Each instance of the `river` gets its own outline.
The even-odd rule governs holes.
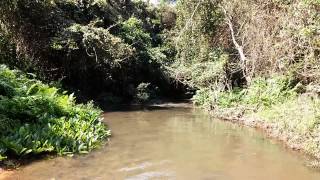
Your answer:
[[[177,107],[151,107],[140,109],[135,108],[104,113],[105,120],[112,130],[113,135],[105,146],[87,155],[71,157],[60,157],[47,160],[41,160],[22,167],[7,179],[38,180],[70,180],[74,179],[87,180],[145,180],[149,179],[214,180],[320,180],[320,172],[305,166],[306,157],[301,154],[287,149],[276,141],[268,139],[264,134],[254,129],[223,121],[209,117],[206,112],[197,109]]]

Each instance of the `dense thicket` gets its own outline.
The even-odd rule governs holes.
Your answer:
[[[94,107],[93,103],[85,104],[76,104],[73,94],[68,95],[56,86],[61,86],[88,98],[110,103],[134,100],[139,103],[143,103],[160,95],[169,96],[180,92],[182,85],[172,82],[172,78],[165,73],[164,65],[173,60],[175,51],[164,43],[166,40],[161,32],[174,26],[175,18],[174,10],[160,9],[153,7],[142,1],[91,0],[4,0],[0,2],[0,64],[6,64],[0,66],[0,161],[11,155],[18,156],[51,152],[60,154],[77,153],[85,153],[98,146],[104,138],[110,134],[106,127],[101,121],[101,111]],[[50,86],[43,83],[35,78],[50,82]],[[7,69],[20,68],[22,71]]]
[[[303,149],[310,154],[320,157],[319,128],[320,119],[318,115],[320,111],[319,105],[320,45],[320,0],[290,0],[286,1],[272,0],[203,0],[181,0],[177,2],[177,22],[175,28],[171,32],[171,42],[177,50],[174,63],[169,66],[170,74],[179,81],[199,89],[193,99],[195,104],[202,105],[211,110],[217,116],[232,119],[248,120],[251,125],[258,124],[269,129],[273,135],[281,137],[290,145],[299,149]]]
[[[12,40],[21,63],[21,69],[28,68],[39,74],[47,80],[61,80],[63,84],[76,90],[80,90],[91,98],[104,98],[113,97],[114,101],[116,96],[131,98],[135,96],[136,89],[140,83],[151,83],[154,87],[158,86],[163,93],[169,94],[176,88],[170,81],[169,77],[163,73],[160,60],[166,57],[161,47],[163,42],[160,32],[168,23],[161,25],[160,11],[141,1],[124,1],[112,0],[108,1],[100,0],[56,0],[52,1],[42,0],[5,0],[0,2],[0,16],[2,31],[7,33],[6,37]]]
[[[320,46],[319,43],[320,37],[319,30],[320,24],[319,1],[303,1],[299,0],[285,1],[275,1],[271,0],[267,1],[246,1],[236,0],[232,1],[214,0],[201,1],[193,0],[179,0],[177,6],[178,17],[176,29],[173,36],[176,46],[178,52],[175,67],[181,67],[175,72],[177,77],[189,83],[198,87],[203,87],[214,86],[223,89],[238,86],[244,83],[249,83],[254,77],[261,76],[267,77],[275,73],[287,74],[290,72],[295,74],[298,79],[308,83],[313,82],[317,84],[319,67],[317,62],[320,55],[319,50]],[[200,73],[204,71],[208,73]]]

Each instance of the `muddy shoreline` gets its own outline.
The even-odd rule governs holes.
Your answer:
[[[218,115],[211,110],[207,112],[209,112],[210,116],[225,121],[233,123],[252,128],[257,129],[255,130],[260,131],[264,134],[270,139],[280,142],[284,147],[304,155],[304,156],[308,157],[308,161],[306,164],[306,166],[316,169],[320,170],[320,158],[315,155],[308,153],[303,147],[303,146],[295,142],[289,140],[293,137],[291,137],[284,133],[279,133],[279,131],[273,124],[262,121],[255,118],[245,118],[221,116]]]

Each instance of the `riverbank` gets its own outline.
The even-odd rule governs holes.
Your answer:
[[[311,158],[307,165],[313,168],[320,168],[319,159],[320,161],[319,136],[319,129],[318,108],[319,99],[309,94],[304,94],[295,98],[289,99],[286,102],[274,105],[268,108],[252,109],[244,107],[236,107],[210,111],[211,116],[224,120],[258,129],[262,131],[271,138],[281,141],[289,148],[305,154]]]
[[[264,133],[270,138],[274,139],[283,143],[286,147],[304,154],[308,156],[310,160],[305,164],[312,168],[320,169],[320,150],[318,147],[318,128],[314,128],[318,125],[317,109],[319,101],[317,94],[299,94],[301,95],[290,97],[284,102],[278,103],[268,108],[261,108],[254,109],[249,106],[246,107],[242,106],[232,107],[215,110],[209,110],[210,116],[223,120],[253,128]],[[191,100],[185,100],[183,101],[170,103],[170,102],[150,104],[148,106],[152,107],[175,108],[197,108],[197,106],[193,106]],[[313,133],[313,135],[309,134]]]
[[[267,123],[257,119],[243,118],[233,117],[229,117],[212,115],[212,112],[211,114],[212,116],[220,119],[226,121],[238,124],[249,127],[254,128],[259,131],[261,131],[265,134],[270,138],[280,142],[284,144],[284,146],[288,148],[303,154],[307,156],[309,160],[304,164],[307,166],[311,168],[318,169],[320,169],[320,159],[317,154],[313,154],[309,152],[306,148],[296,141],[292,141],[293,137],[288,134],[279,133],[279,129],[276,128],[276,126],[270,123]]]
[[[221,91],[214,89],[200,89],[193,99],[195,104],[201,106],[210,110],[212,115],[225,119],[236,121],[243,124],[263,129],[268,135],[279,139],[293,149],[299,150],[320,160],[320,98],[316,86],[312,84],[304,85],[293,76],[279,75],[275,75],[269,78],[264,78],[258,77],[252,80],[250,84],[242,88],[236,88],[229,91]]]
[[[168,102],[160,104],[155,104],[148,106],[131,106],[131,108],[126,108],[113,111],[106,112],[106,118],[110,124],[117,138],[121,132],[119,129],[120,127],[124,133],[125,126],[123,123],[132,123],[133,119],[140,119],[142,114],[146,114],[154,112],[156,114],[162,114],[158,116],[148,115],[148,117],[144,117],[143,123],[139,124],[140,126],[146,123],[152,123],[151,119],[157,121],[158,118],[162,118],[164,115],[168,118],[174,119],[175,118],[177,111],[179,115],[177,117],[181,118],[183,112],[193,108],[199,109],[199,111],[197,110],[194,112],[201,112],[202,110],[193,106],[190,102],[176,103],[171,103]],[[210,112],[198,113],[194,113],[199,117],[203,116],[204,118],[207,113],[222,120],[249,127],[254,128],[258,131],[262,131],[264,135],[265,134],[270,138],[280,141],[289,148],[290,148],[296,151],[301,151],[297,154],[295,153],[291,154],[289,150],[288,153],[284,148],[280,146],[281,151],[286,151],[287,154],[291,156],[299,156],[299,154],[306,151],[298,144],[291,141],[289,136],[284,136],[285,133],[279,134],[279,128],[273,124],[262,120],[258,120],[256,117],[252,116],[251,117],[247,116],[240,117],[234,116],[230,114],[223,114],[217,115],[217,112],[209,111]],[[0,180],[5,179],[14,179],[20,171],[2,170],[0,173]],[[306,164],[313,168],[318,168],[319,166],[317,161],[313,161],[314,159],[313,157],[305,158],[302,155],[302,159],[311,161]],[[59,159],[58,162],[65,158],[55,158],[50,160],[38,161],[35,162],[37,168],[41,164],[45,165],[47,161],[50,165],[50,162],[55,161],[54,159]],[[112,146],[105,149],[101,149],[102,152],[108,151],[108,156],[115,156],[116,152],[110,153],[108,149],[113,147]],[[62,162],[65,163],[71,163],[78,160],[68,158]],[[243,131],[245,132],[250,131],[252,132],[256,130],[237,128],[237,132]],[[249,134],[245,134],[246,139],[252,139],[253,142],[256,137]],[[182,122],[175,122],[181,124],[178,126],[173,127],[179,127],[181,132],[183,126],[184,127]],[[210,136],[213,141],[216,137],[214,136],[211,137],[209,129],[206,136]],[[27,168],[30,166],[34,166],[33,163],[26,166],[22,166],[21,169]],[[80,158],[75,158],[80,160],[83,159],[87,159],[86,162],[90,160],[83,156]],[[203,119],[197,121],[197,123],[206,122],[207,120]],[[204,123],[206,128],[209,128],[210,124]],[[92,156],[88,155],[88,158],[95,157],[95,151]],[[227,146],[228,143],[223,143],[220,145]],[[116,123],[116,127],[113,127],[115,124],[110,123],[110,120],[114,123]],[[199,126],[195,124],[188,128]],[[176,113],[168,114],[164,114],[172,112],[171,111]],[[234,108],[233,113],[237,112]],[[245,151],[241,151],[241,153],[246,153]],[[144,131],[149,131],[145,129],[144,125]],[[124,143],[122,141],[117,143]],[[93,170],[89,172],[94,173]],[[182,119],[179,121],[183,121],[183,117]],[[113,122],[111,119],[115,119]],[[184,123],[190,123],[189,121]],[[130,125],[131,128],[134,125]],[[218,122],[219,124],[224,123]],[[118,148],[116,151],[119,152]],[[238,108],[238,112],[240,111]],[[235,131],[234,129],[231,131]]]
[[[169,107],[156,107],[150,108],[146,107],[138,109],[122,109],[105,113],[105,118],[113,132],[113,136],[105,147],[86,155],[72,158],[57,157],[53,159],[37,161],[22,167],[15,171],[13,176],[24,180],[45,179],[55,179],[64,180],[85,178],[90,179],[133,179],[228,179],[246,180],[251,179],[267,180],[271,179],[294,180],[306,179],[311,180],[319,180],[320,172],[304,166],[305,156],[285,148],[281,144],[269,139],[261,132],[254,129],[235,124],[210,117],[208,113],[199,108]]]

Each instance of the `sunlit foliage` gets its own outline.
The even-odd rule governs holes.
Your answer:
[[[86,104],[76,104],[73,95],[69,95],[56,88],[46,85],[39,81],[32,78],[32,74],[25,74],[19,71],[11,70],[1,64],[0,69],[0,155],[4,158],[7,154],[22,156],[29,154],[37,154],[47,152],[52,152],[60,154],[85,153],[100,145],[102,140],[110,134],[106,127],[101,121],[101,111],[94,107],[92,103]]]

